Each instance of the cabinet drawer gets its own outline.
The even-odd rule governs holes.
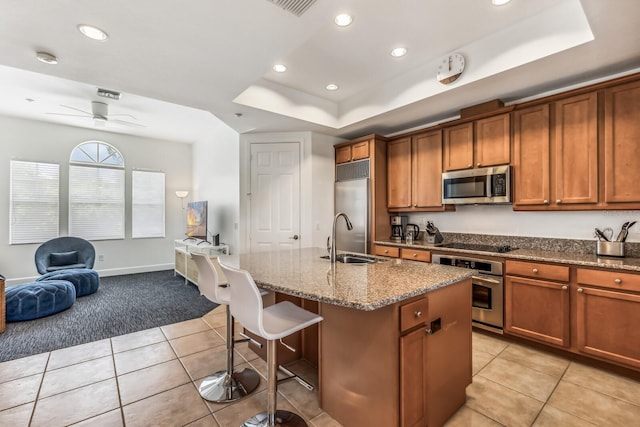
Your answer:
[[[400,256],[400,248],[387,246],[375,245],[374,248],[374,254],[377,255],[391,257],[396,257],[396,258]]]
[[[369,145],[368,141],[364,141],[364,142],[357,143],[352,146],[351,150],[352,156],[352,160],[357,160],[364,159],[369,157]]]
[[[431,262],[431,252],[427,250],[405,248],[401,248],[400,257],[404,259],[420,261],[425,262]]]
[[[579,268],[577,271],[577,282],[580,284],[584,284],[619,290],[640,292],[640,275],[637,274],[623,273],[611,271],[595,270]]]
[[[541,263],[516,261],[506,260],[506,275],[514,275],[565,282],[569,282],[569,267],[567,266],[544,264]]]
[[[405,331],[410,329],[425,322],[428,312],[428,298],[425,297],[411,303],[401,306],[400,321],[401,331]]]

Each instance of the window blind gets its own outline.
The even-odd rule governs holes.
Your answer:
[[[43,242],[59,236],[59,165],[55,164],[23,161],[10,161],[10,244],[31,243]]]
[[[142,238],[165,237],[165,174],[161,172],[132,171],[132,238]]]
[[[116,169],[101,167],[70,165],[69,172],[69,231],[70,235],[84,238],[90,240],[124,239],[124,195],[125,173],[123,169]]]

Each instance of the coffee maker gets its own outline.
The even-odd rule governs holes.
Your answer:
[[[391,229],[391,235],[390,240],[397,242],[401,242],[404,238],[406,228],[408,221],[408,216],[395,215],[390,217]]]

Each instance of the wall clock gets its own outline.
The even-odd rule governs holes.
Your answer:
[[[465,60],[463,55],[459,53],[453,53],[443,58],[438,66],[437,79],[441,84],[449,84],[457,80],[464,70],[465,66]]]

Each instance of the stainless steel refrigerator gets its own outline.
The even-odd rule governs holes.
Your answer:
[[[354,228],[349,231],[344,220],[340,217],[336,226],[336,238],[338,250],[361,253],[368,253],[370,238],[370,200],[369,159],[341,164],[336,167],[335,198],[335,213],[344,212],[349,218]]]

